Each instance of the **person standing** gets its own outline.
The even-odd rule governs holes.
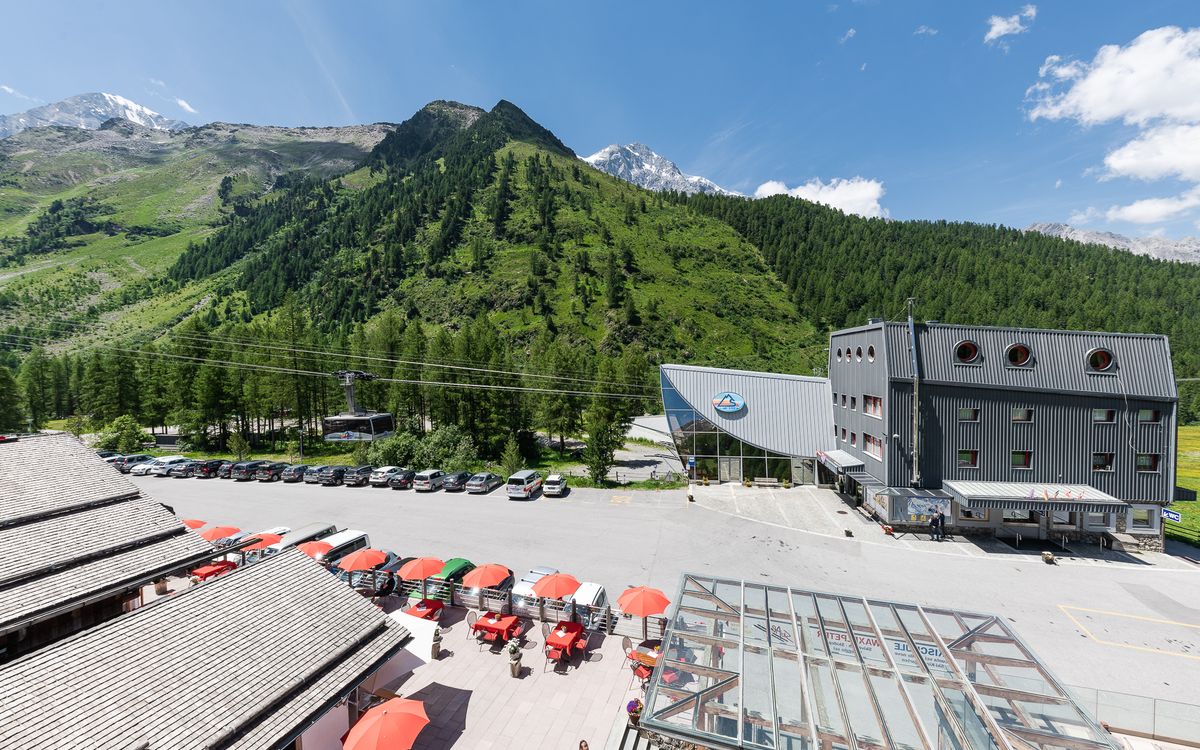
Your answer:
[[[928,524],[929,528],[930,538],[931,542],[937,540],[938,528],[936,514],[930,516]]]
[[[943,541],[945,537],[945,522],[946,520],[944,512],[940,507],[935,517],[937,528],[937,535],[938,541]]]

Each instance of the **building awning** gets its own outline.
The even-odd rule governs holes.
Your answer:
[[[885,483],[869,474],[861,467],[848,469],[844,473],[859,485],[863,487],[865,491],[870,492],[876,491],[885,487]]]
[[[1026,482],[991,482],[945,481],[943,486],[957,502],[969,509],[1029,510],[1047,512],[1069,512],[1110,513],[1125,510],[1129,504],[1088,485]]]
[[[817,459],[830,470],[836,473],[844,473],[848,470],[854,468],[860,468],[864,465],[862,461],[841,450],[833,450],[829,451],[817,451]]]
[[[948,500],[952,499],[950,494],[942,490],[934,489],[903,487],[888,487],[880,493],[892,497],[917,498],[939,500]]]

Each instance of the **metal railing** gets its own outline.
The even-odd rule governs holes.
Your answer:
[[[1163,741],[1200,747],[1200,706],[1112,691],[1074,686],[1067,686],[1082,706],[1111,731]]]

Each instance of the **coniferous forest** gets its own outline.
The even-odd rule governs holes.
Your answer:
[[[468,435],[481,456],[498,458],[512,435],[527,445],[533,429],[560,437],[592,432],[659,409],[655,365],[666,361],[821,374],[829,329],[901,314],[907,297],[916,297],[921,317],[961,323],[1169,333],[1178,377],[1197,376],[1200,363],[1200,268],[1000,227],[966,223],[865,219],[785,196],[764,199],[651,193],[595,171],[511,103],[488,110],[436,101],[386,136],[353,173],[333,179],[299,173],[282,178],[181,253],[164,275],[145,278],[128,309],[141,310],[158,298],[203,288],[202,300],[176,318],[111,335],[104,325],[123,309],[94,308],[50,318],[13,315],[21,300],[0,300],[0,430],[68,418],[102,425],[128,413],[147,426],[176,425],[197,447],[224,448],[234,434],[271,446],[317,432],[321,416],[342,410],[342,392],[328,372],[361,368],[382,377],[361,387],[360,403],[396,414],[399,429],[412,433],[449,425]],[[103,206],[81,199],[32,220],[24,237],[5,241],[23,255],[51,255],[87,232],[122,229],[103,224]],[[1198,419],[1196,388],[1182,387],[1181,422]]]

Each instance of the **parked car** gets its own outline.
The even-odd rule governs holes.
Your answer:
[[[217,478],[228,479],[231,477],[232,468],[234,464],[234,461],[224,460],[220,465],[217,472]]]
[[[437,469],[427,469],[415,475],[412,486],[415,491],[434,491],[441,488],[445,477],[445,472]]]
[[[315,484],[320,483],[320,473],[331,467],[327,465],[321,465],[319,466],[309,466],[303,475],[303,481],[307,484]]]
[[[458,584],[466,574],[476,567],[473,563],[463,558],[452,558],[446,562],[442,570],[431,578],[427,586],[427,598],[436,598],[449,603],[454,583]]]
[[[366,486],[375,468],[369,465],[356,466],[358,467],[349,468],[344,472],[343,483],[347,486]]]
[[[532,569],[522,576],[512,588],[513,599],[514,603],[533,604],[538,597],[533,593],[533,585],[543,577],[560,572],[556,567],[540,566]]]
[[[191,461],[192,460],[182,456],[172,456],[158,459],[155,463],[146,473],[148,475],[160,477],[168,477],[171,469],[180,464]]]
[[[97,451],[97,455],[103,459],[105,459],[116,456],[120,455],[118,452],[109,450],[101,450]]]
[[[121,454],[115,454],[106,457],[102,457],[105,463],[113,464],[118,461],[119,461],[125,457]]]
[[[471,479],[471,473],[466,471],[460,471],[447,474],[443,477],[442,487],[443,491],[450,492],[458,492],[463,491],[466,487],[467,482]]]
[[[343,465],[331,465],[326,467],[319,473],[319,483],[324,486],[334,486],[342,484],[344,476],[350,467]]]
[[[542,486],[542,477],[538,472],[531,470],[521,470],[509,477],[506,488],[507,496],[511,499],[531,499]]]
[[[563,475],[557,474],[551,474],[545,479],[542,489],[544,495],[551,497],[561,497],[566,495],[569,491],[567,479]]]
[[[280,477],[284,483],[294,483],[303,481],[305,474],[310,468],[308,465],[301,464],[297,465],[291,465],[284,469]]]
[[[193,468],[193,475],[197,478],[214,478],[219,476],[219,470],[226,462],[220,459],[198,460]]]
[[[490,492],[504,484],[504,480],[498,475],[488,472],[479,472],[470,477],[466,484],[466,492],[474,494],[485,494]]]
[[[404,469],[392,475],[388,481],[388,486],[395,490],[412,489],[416,473],[407,469]]]
[[[187,460],[173,465],[168,470],[167,475],[173,478],[190,478],[194,476],[194,469],[198,461],[194,460]]]
[[[280,480],[284,471],[291,465],[286,462],[271,462],[259,466],[255,473],[254,478],[261,482],[268,482]]]
[[[368,533],[357,530],[346,529],[322,538],[321,540],[333,546],[326,552],[315,555],[313,559],[327,564],[334,563],[341,558],[353,552],[370,546],[370,539]]]
[[[314,522],[290,531],[284,534],[279,542],[266,548],[265,554],[273,554],[305,542],[322,539],[335,533],[337,529],[335,525],[325,522]]]
[[[154,458],[147,454],[125,455],[118,461],[113,464],[121,473],[128,474],[136,464],[147,462]]]
[[[147,461],[137,463],[130,468],[129,474],[133,476],[146,476],[152,468],[156,467],[161,459],[157,458],[154,458]]]
[[[231,469],[230,476],[234,481],[246,481],[254,479],[256,473],[260,467],[268,462],[260,460],[252,460],[235,463]]]
[[[376,467],[369,477],[369,484],[374,487],[379,487],[388,486],[389,481],[393,475],[404,470],[401,467],[388,465],[386,466]]]
[[[586,628],[593,629],[600,627],[604,622],[604,616],[602,611],[608,604],[607,595],[604,587],[597,583],[591,582],[583,582],[574,594],[564,597],[563,601],[571,605],[567,608],[573,612],[577,609],[575,605],[587,606],[587,610],[580,610],[579,615]]]

